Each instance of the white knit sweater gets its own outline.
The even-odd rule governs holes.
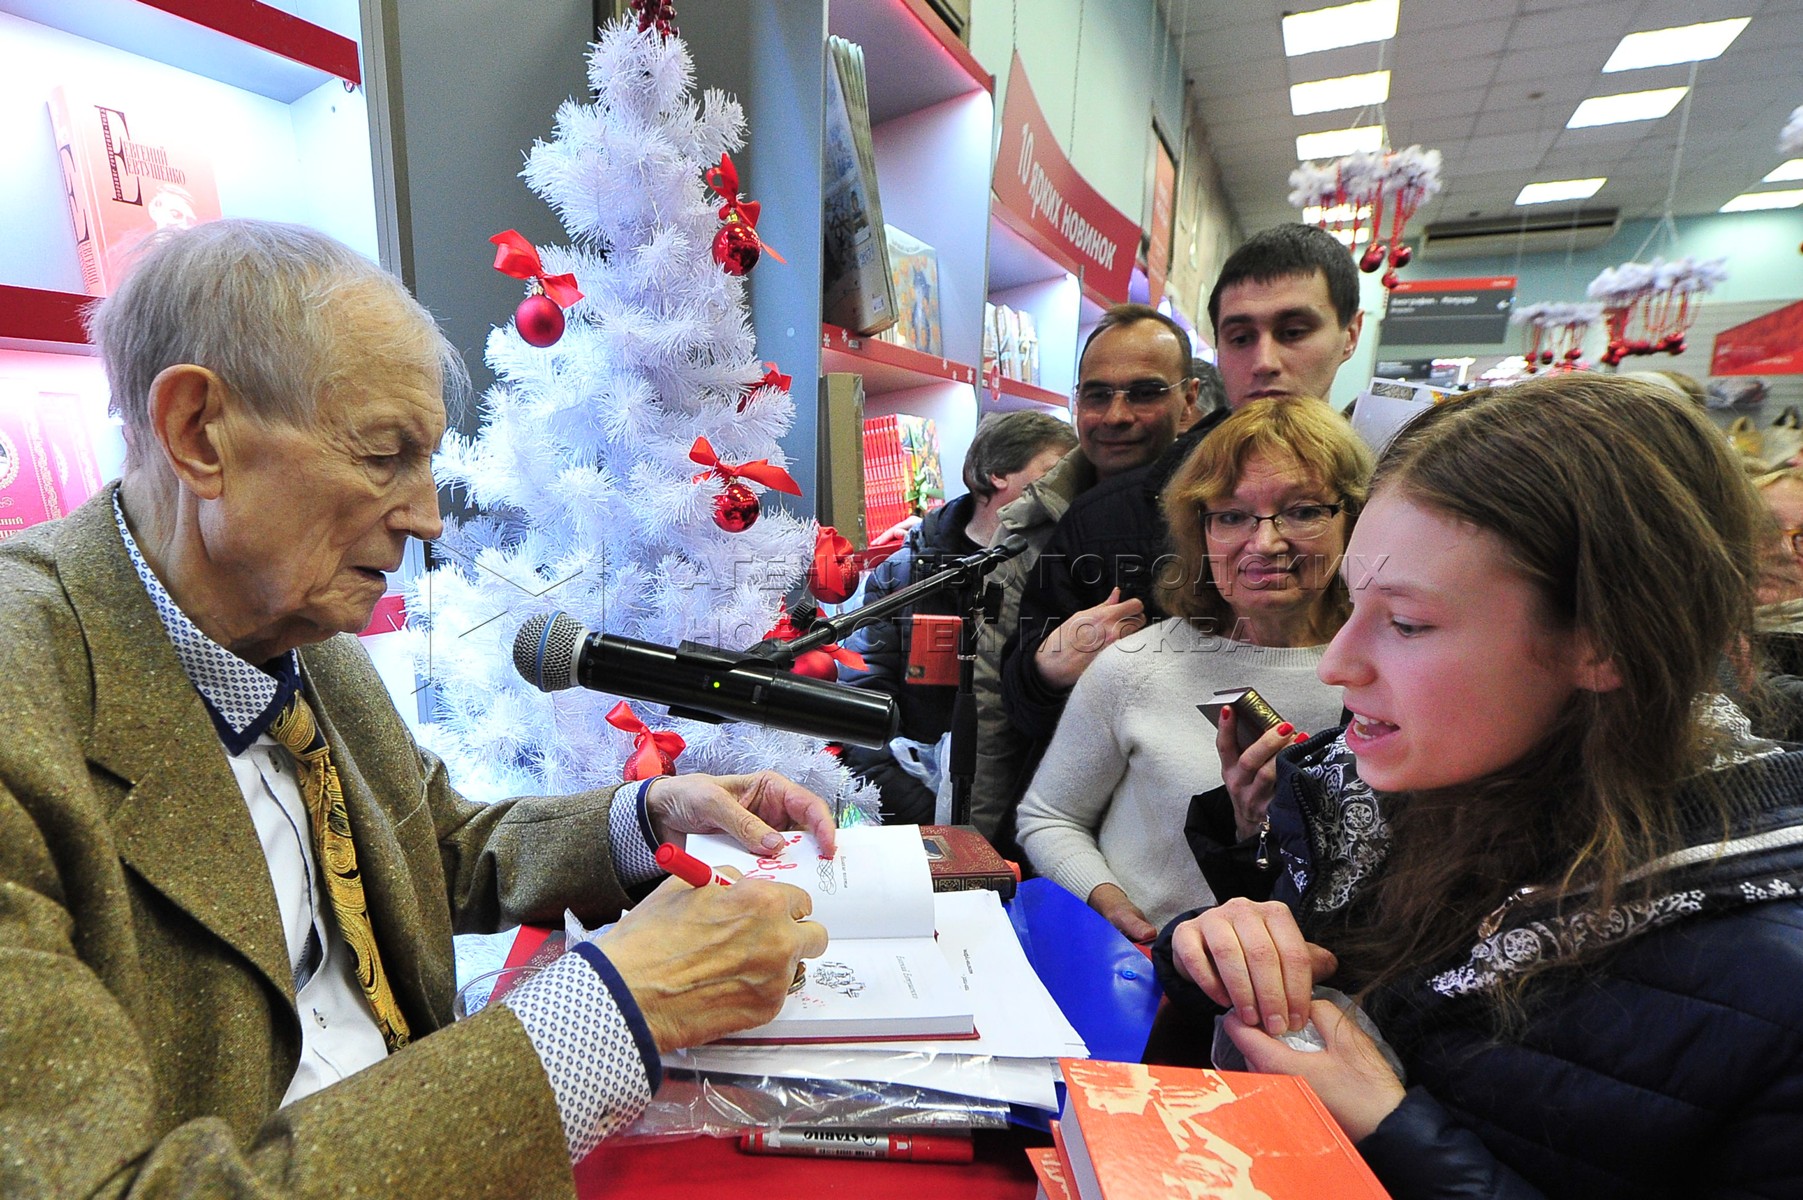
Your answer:
[[[1213,728],[1197,707],[1219,689],[1251,685],[1288,721],[1311,733],[1339,725],[1340,691],[1322,684],[1314,673],[1326,646],[1271,649],[1200,633],[1186,621],[1173,618],[1142,630],[1103,649],[1078,680],[1050,745],[1018,810],[1018,839],[1037,870],[1084,900],[1100,883],[1116,883],[1156,926],[1213,899],[1182,833],[1191,796],[1220,786],[1222,781]]]

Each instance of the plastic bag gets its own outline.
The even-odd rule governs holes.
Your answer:
[[[619,1141],[642,1141],[700,1136],[729,1136],[756,1129],[792,1127],[819,1128],[966,1130],[1007,1126],[1008,1105],[901,1084],[880,1084],[841,1080],[776,1078],[666,1069],[663,1085],[636,1122],[619,1135]]]

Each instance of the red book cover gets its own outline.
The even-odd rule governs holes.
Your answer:
[[[1075,1200],[1074,1193],[1070,1190],[1062,1165],[1054,1148],[1035,1147],[1024,1150],[1039,1182],[1038,1196],[1047,1200]]]
[[[14,536],[37,523],[63,516],[91,496],[100,485],[91,442],[77,410],[68,397],[11,391],[0,396],[0,540]]]
[[[92,295],[109,295],[127,264],[127,256],[145,237],[161,228],[187,228],[222,215],[212,165],[191,131],[191,115],[128,89],[89,88],[86,84],[53,88],[48,102],[85,288]]]
[[[1307,1083],[1296,1077],[1063,1058],[1059,1060],[1068,1089],[1060,1126],[1073,1188],[1084,1200],[1134,1200],[1178,1194],[1196,1197],[1264,1197],[1270,1200],[1316,1200],[1320,1197],[1381,1200],[1388,1196]]]

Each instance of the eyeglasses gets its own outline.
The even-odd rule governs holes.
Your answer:
[[[1312,538],[1325,532],[1335,517],[1345,509],[1345,501],[1330,503],[1304,503],[1291,506],[1277,513],[1262,515],[1234,509],[1212,511],[1204,510],[1201,515],[1208,536],[1224,542],[1238,542],[1253,538],[1260,523],[1270,521],[1280,535],[1302,539]]]
[[[1169,393],[1190,380],[1187,376],[1175,383],[1143,380],[1119,388],[1102,383],[1085,384],[1074,393],[1075,404],[1081,409],[1101,412],[1111,406],[1116,395],[1124,395],[1131,407],[1148,408],[1161,404]]]

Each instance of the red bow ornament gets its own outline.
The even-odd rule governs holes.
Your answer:
[[[737,411],[743,414],[756,392],[762,389],[769,388],[787,392],[792,384],[792,376],[780,373],[775,362],[765,362],[766,371],[761,378],[744,386],[737,404]]]
[[[743,478],[786,493],[798,496],[802,494],[799,484],[782,468],[761,459],[735,465],[721,461],[705,437],[698,436],[692,446],[688,456],[694,462],[709,469],[693,477],[697,482],[712,474],[729,484]]]
[[[675,760],[686,747],[684,739],[674,731],[651,731],[624,701],[620,701],[604,717],[609,724],[633,736],[634,751],[623,767],[622,778],[628,782],[676,774]]]
[[[515,230],[507,230],[489,239],[497,248],[494,267],[505,274],[528,281],[528,295],[515,310],[515,322],[522,339],[534,346],[544,348],[553,344],[561,337],[565,327],[564,310],[582,298],[573,274],[546,275],[536,248]]]
[[[855,670],[868,670],[867,662],[856,652],[831,643],[801,654],[790,669],[793,673],[828,681],[837,680],[837,663]],[[786,642],[795,640],[802,635],[791,620],[786,605],[780,605],[777,622],[765,635],[764,640]]]
[[[708,168],[704,175],[708,188],[723,200],[717,213],[724,224],[716,235],[713,248],[715,258],[730,274],[743,275],[754,265],[761,251],[767,251],[777,262],[786,264],[786,260],[754,231],[762,208],[758,202],[744,199],[739,194],[740,181],[736,168],[728,154],[723,152],[719,166]]]
[[[862,566],[861,557],[849,540],[830,526],[820,526],[807,578],[810,592],[822,602],[832,604],[844,603],[855,592],[859,584]]]

